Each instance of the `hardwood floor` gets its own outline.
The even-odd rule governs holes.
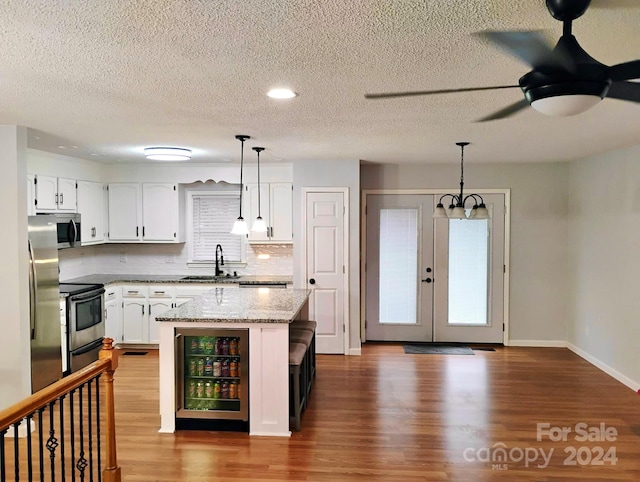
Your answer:
[[[157,355],[153,350],[147,356],[121,356],[115,384],[118,458],[124,481],[226,481],[249,480],[343,481],[348,480],[410,481],[569,480],[640,480],[640,396],[564,348],[498,348],[494,351],[475,351],[475,355],[405,355],[400,344],[370,344],[363,345],[362,357],[318,356],[318,373],[307,411],[303,415],[302,432],[294,432],[290,439],[248,436],[244,433],[187,431],[159,435]],[[537,423],[570,428],[565,441],[551,441],[546,431],[537,440]],[[607,440],[580,441],[581,422],[587,431],[610,427],[618,433]],[[499,447],[506,448],[506,461],[492,461]]]

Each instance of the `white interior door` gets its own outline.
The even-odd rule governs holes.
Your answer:
[[[434,283],[434,341],[453,342],[502,343],[504,326],[504,266],[505,200],[503,194],[482,195],[490,213],[490,220],[459,220],[435,219],[435,261],[436,283]]]
[[[318,353],[344,354],[345,306],[345,251],[344,246],[345,192],[305,192],[305,199],[306,272],[307,288],[311,290],[309,301],[309,317],[317,322],[316,341],[316,349]]]
[[[433,195],[396,195],[367,195],[367,210],[366,311],[366,340],[432,342],[433,258]]]

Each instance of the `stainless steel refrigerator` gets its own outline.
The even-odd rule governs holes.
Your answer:
[[[28,253],[29,261],[30,321],[32,394],[41,389],[62,378],[62,366],[58,264],[57,225],[55,217],[47,215],[29,216]]]

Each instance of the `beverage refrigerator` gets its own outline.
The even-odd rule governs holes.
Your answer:
[[[175,336],[176,364],[176,417],[177,427],[196,428],[191,425],[179,424],[181,420],[195,419],[224,420],[235,420],[248,423],[249,361],[248,329],[189,328],[176,330]]]

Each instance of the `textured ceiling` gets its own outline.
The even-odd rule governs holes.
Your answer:
[[[168,145],[192,148],[195,162],[239,161],[239,144],[234,134],[252,135],[247,147],[261,145],[267,148],[262,157],[265,161],[342,160],[400,163],[458,162],[459,151],[454,142],[464,140],[472,142],[464,157],[472,162],[565,161],[636,144],[640,134],[640,105],[607,98],[587,113],[568,118],[549,118],[529,108],[509,119],[480,123],[473,121],[522,98],[519,89],[367,101],[364,93],[515,84],[530,68],[472,35],[481,30],[542,30],[555,43],[563,26],[549,15],[543,0],[261,0],[0,0],[0,124],[19,124],[30,128],[29,147],[105,162],[141,162],[143,146]],[[574,23],[574,34],[588,54],[608,65],[640,58],[640,0],[594,0],[591,9]],[[264,93],[276,86],[288,86],[300,94],[288,102],[269,99]]]

